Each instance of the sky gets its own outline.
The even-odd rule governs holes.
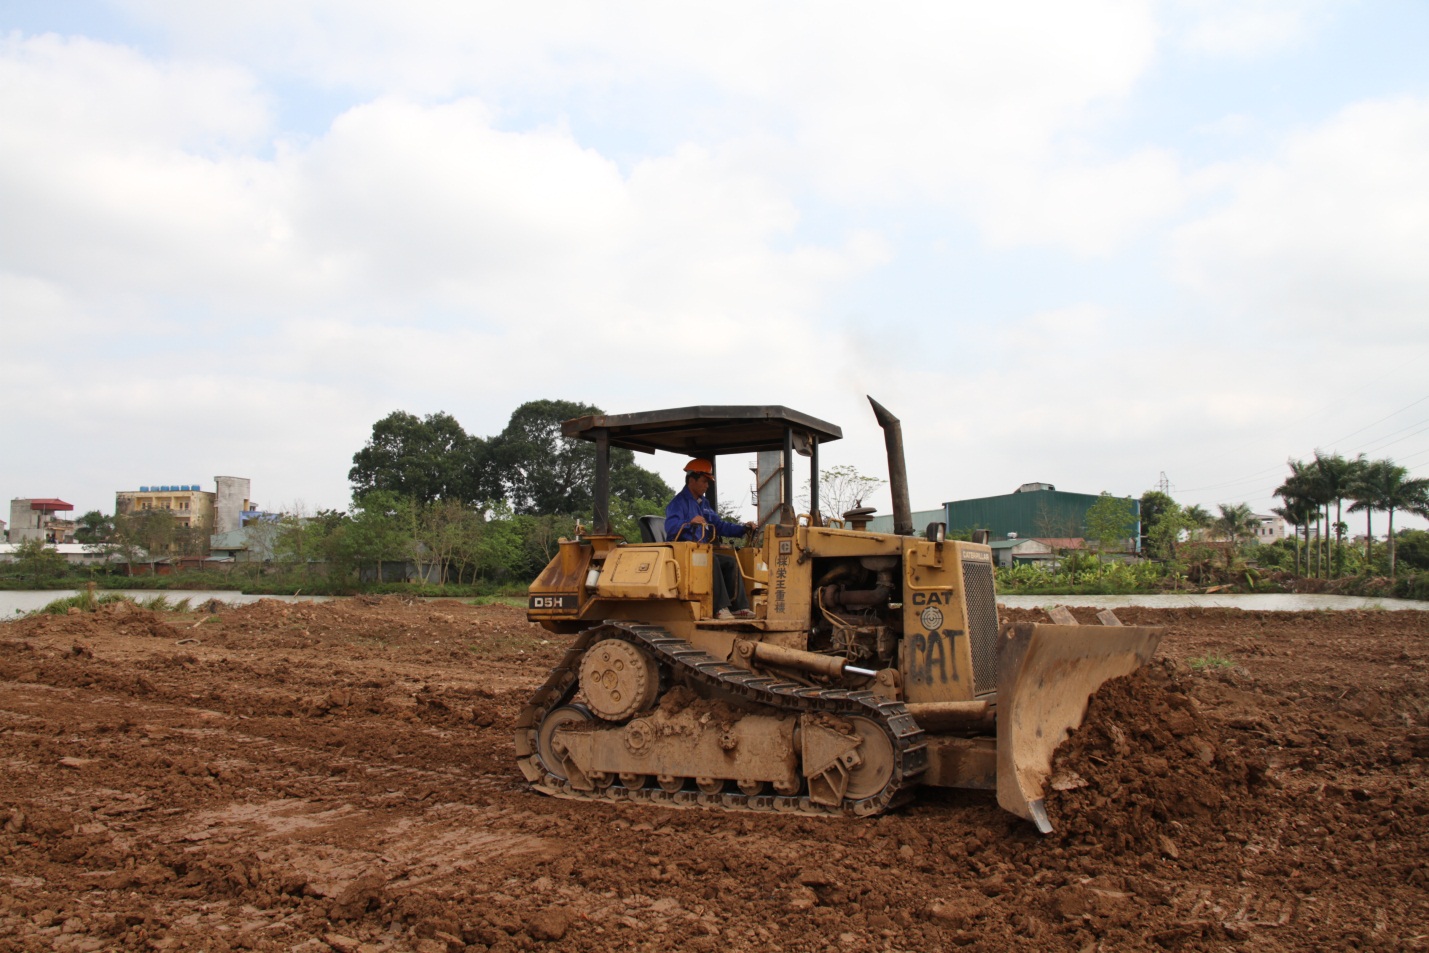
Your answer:
[[[115,491],[244,475],[263,509],[308,511],[349,505],[348,468],[377,421],[393,411],[452,414],[470,434],[494,436],[525,400],[565,398],[620,413],[703,404],[781,404],[841,426],[845,439],[822,448],[821,463],[884,475],[882,439],[865,394],[902,418],[913,508],[1004,493],[1036,480],[1073,492],[1138,496],[1164,481],[1182,504],[1242,503],[1267,513],[1290,460],[1322,451],[1390,459],[1429,477],[1429,4],[1418,0],[1032,0],[1002,3],[521,3],[347,0],[0,0],[0,495],[54,498],[112,513]],[[746,460],[725,458],[721,497],[742,496]],[[682,458],[640,458],[677,486]]]

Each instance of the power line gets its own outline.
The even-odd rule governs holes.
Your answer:
[[[1386,416],[1344,436],[1328,442],[1332,445],[1348,438],[1356,435],[1378,424],[1395,416],[1412,407],[1429,399],[1429,394],[1395,411]]]
[[[1239,486],[1284,469],[1285,465],[1276,465],[1220,483],[1183,489],[1181,493],[1191,493]],[[1377,420],[1346,435],[1321,445],[1333,447],[1341,441],[1369,429],[1374,426],[1397,415],[1410,408],[1429,399],[1429,394]],[[1373,441],[1359,448],[1353,448],[1356,453],[1371,453],[1401,441],[1395,440],[1388,443],[1377,443]],[[1402,433],[1406,430],[1426,424],[1429,420],[1420,420],[1375,439],[1380,440]],[[1399,439],[1407,439],[1425,431],[1420,430]]]

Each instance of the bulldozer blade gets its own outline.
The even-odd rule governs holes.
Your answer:
[[[1154,654],[1164,631],[1159,627],[1019,623],[1004,630],[998,642],[997,750],[997,800],[1002,809],[1034,822],[1042,834],[1052,830],[1044,805],[1044,791],[1055,749],[1084,719],[1089,699],[1106,681],[1135,672]]]

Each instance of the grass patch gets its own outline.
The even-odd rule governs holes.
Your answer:
[[[68,614],[71,609],[76,609],[82,612],[94,612],[99,606],[123,602],[134,602],[128,597],[118,593],[106,593],[96,596],[93,592],[85,591],[72,596],[55,600],[36,610],[37,614],[50,614],[61,615]]]
[[[527,608],[528,598],[524,595],[496,595],[480,596],[470,600],[470,604],[478,606],[497,604],[520,608]]]
[[[1209,654],[1204,656],[1188,660],[1188,663],[1192,669],[1197,671],[1234,668],[1235,664],[1231,658],[1217,654]]]

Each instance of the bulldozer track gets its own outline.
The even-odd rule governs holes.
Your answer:
[[[715,658],[658,626],[608,621],[582,632],[518,718],[515,739],[519,765],[535,789],[554,796],[580,800],[648,803],[674,807],[700,807],[736,811],[772,811],[828,816],[869,816],[891,809],[909,798],[928,761],[923,732],[903,704],[865,691],[814,688],[791,681],[762,675]],[[812,803],[807,795],[747,794],[731,791],[712,793],[688,790],[667,791],[657,787],[624,788],[617,780],[607,787],[583,792],[547,771],[537,755],[537,732],[547,714],[576,696],[581,658],[598,639],[621,638],[650,652],[666,669],[718,692],[789,713],[824,712],[840,716],[859,715],[881,725],[893,746],[894,764],[889,782],[878,792],[857,800],[845,798],[838,806]]]

